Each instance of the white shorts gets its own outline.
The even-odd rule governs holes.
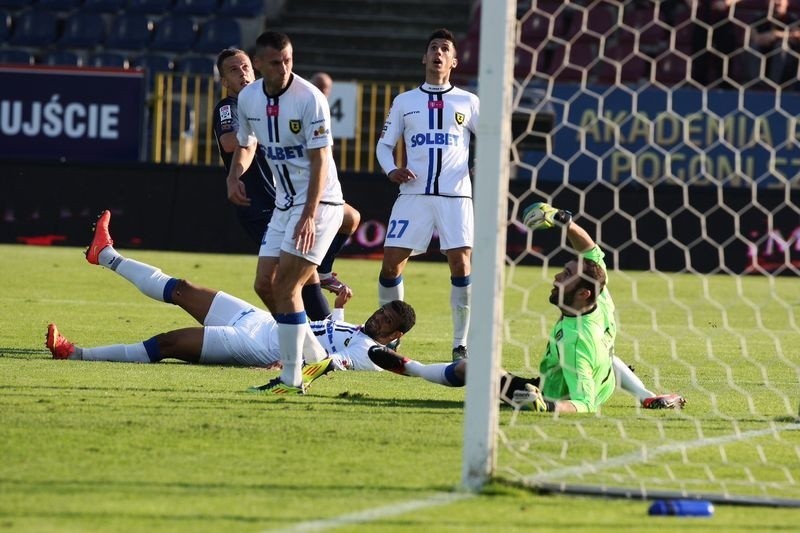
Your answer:
[[[306,255],[295,248],[294,231],[303,211],[303,205],[295,206],[285,211],[276,209],[268,225],[259,253],[259,257],[279,257],[281,251],[304,258],[317,265],[321,263],[342,223],[344,210],[342,205],[319,204],[316,211],[315,224],[315,244]]]
[[[439,238],[441,251],[464,247],[473,248],[474,224],[473,206],[471,198],[421,195],[399,195],[394,204],[387,229],[384,246],[412,249],[412,255],[425,253],[435,232]]]
[[[277,327],[272,315],[240,299],[223,292],[218,292],[214,299],[204,322],[204,330],[203,345],[200,356],[200,362],[204,364],[218,364],[263,367],[271,366],[281,360],[278,343]]]

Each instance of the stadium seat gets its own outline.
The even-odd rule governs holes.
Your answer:
[[[14,46],[39,47],[47,47],[55,42],[57,35],[57,28],[58,20],[55,14],[50,12],[33,10],[28,10],[23,12],[15,18],[14,25],[14,29],[9,42]]]
[[[158,14],[160,15],[169,13],[171,10],[173,2],[172,0],[127,0],[125,7],[126,11],[131,13],[154,14]]]
[[[129,64],[125,55],[118,53],[107,51],[103,51],[101,52],[97,52],[89,55],[84,63],[84,66],[98,67],[128,68]]]
[[[65,48],[74,48],[91,49],[104,43],[105,37],[105,23],[102,15],[98,13],[84,12],[79,11],[67,18],[64,23],[64,30],[58,42],[59,46]]]
[[[216,54],[225,48],[232,47],[241,47],[241,29],[237,20],[230,18],[212,18],[200,26],[198,39],[193,50],[199,52]]]
[[[54,11],[62,11],[67,12],[79,7],[82,2],[81,0],[38,0],[36,3],[36,9]]]
[[[221,2],[218,14],[223,15],[239,17],[253,17],[263,15],[264,11],[263,0],[225,0]]]
[[[174,71],[179,73],[192,74],[213,75],[214,71],[215,61],[210,56],[193,54],[180,57],[175,59]]]
[[[192,49],[197,36],[195,25],[193,21],[190,17],[182,15],[171,15],[161,18],[156,24],[155,31],[151,45],[151,49],[162,51],[183,52]]]
[[[149,45],[151,40],[152,24],[144,15],[138,14],[120,14],[113,21],[111,26],[114,30],[109,33],[105,47],[111,49],[134,50],[139,50],[146,49]]]
[[[210,15],[216,12],[219,6],[219,0],[176,0],[175,5],[172,11],[174,13],[201,16],[205,16]]]
[[[2,48],[0,51],[0,64],[17,64],[32,65],[34,59],[32,54],[29,51],[7,48]]]
[[[64,50],[57,50],[43,55],[37,63],[38,64],[53,66],[72,66],[74,67],[81,66],[81,59],[79,55],[73,52]]]
[[[80,10],[85,11],[110,14],[114,14],[120,11],[124,6],[126,0],[85,0]]]

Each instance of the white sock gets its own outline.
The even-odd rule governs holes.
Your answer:
[[[379,281],[378,286],[378,290],[379,306],[382,306],[394,300],[404,300],[404,283],[402,279],[397,285],[390,287],[385,287]]]
[[[452,386],[449,381],[445,378],[445,369],[453,363],[443,363],[423,364],[417,361],[406,361],[405,368],[405,373],[410,376],[422,378],[430,382],[442,385]]]
[[[115,270],[117,268],[113,263],[122,257],[112,246],[107,246],[101,250],[101,251],[98,255],[98,263],[102,266]]]
[[[279,341],[279,346],[283,368],[280,377],[282,382],[287,385],[296,386],[301,386],[302,382],[302,364],[303,348],[306,335],[306,330],[310,329],[307,323],[297,324],[277,322],[277,329]]]
[[[81,356],[82,360],[101,361],[130,362],[149,363],[151,362],[144,345],[141,341],[140,343],[124,345],[120,344],[104,346],[92,348],[83,348]]]
[[[155,300],[165,302],[165,298],[164,291],[167,284],[172,278],[166,275],[159,269],[150,265],[126,258],[121,257],[114,270],[118,274],[129,281],[141,291],[145,295]],[[107,247],[101,254],[109,249]]]
[[[470,314],[471,284],[463,287],[452,285],[450,295],[454,337],[453,338],[453,348],[467,345],[467,338],[469,326]]]
[[[613,367],[618,384],[623,390],[636,397],[640,402],[646,398],[656,396],[656,394],[646,388],[643,383],[625,363],[618,356],[613,356]]]

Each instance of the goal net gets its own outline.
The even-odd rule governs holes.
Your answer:
[[[701,497],[718,502],[800,506],[800,283],[800,80],[800,5],[760,0],[719,2],[579,0],[501,1],[484,4],[474,15],[483,18],[466,39],[481,56],[477,70],[482,109],[477,151],[474,301],[500,303],[473,306],[464,454],[464,482],[469,487],[493,478],[542,490],[635,497]],[[496,403],[498,367],[526,377],[536,376],[550,329],[560,313],[548,300],[554,276],[573,255],[561,230],[528,232],[520,222],[523,209],[537,200],[571,211],[607,254],[608,286],[617,308],[616,356],[630,366],[648,394],[676,393],[687,399],[684,409],[646,410],[621,375],[614,395],[596,414],[568,415],[514,410]],[[499,187],[489,176],[504,172]],[[492,361],[481,360],[482,353],[495,353]]]

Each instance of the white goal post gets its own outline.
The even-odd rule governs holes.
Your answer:
[[[737,0],[712,13],[710,2],[653,0],[482,0],[477,81],[481,105],[474,180],[475,235],[469,369],[466,387],[462,489],[476,491],[490,481],[508,482],[540,491],[646,499],[689,497],[734,504],[800,507],[800,290],[797,279],[800,274],[800,14],[779,13],[770,0]],[[616,353],[653,394],[676,392],[688,399],[684,410],[650,410],[617,378],[618,389],[597,414],[567,416],[514,410],[498,402],[500,366],[525,377],[536,376],[548,333],[559,312],[546,301],[554,275],[572,255],[559,231],[528,233],[519,221],[523,208],[538,200],[569,210],[606,253],[610,290],[616,304],[617,326]],[[768,51],[756,36],[765,30],[781,36]]]

